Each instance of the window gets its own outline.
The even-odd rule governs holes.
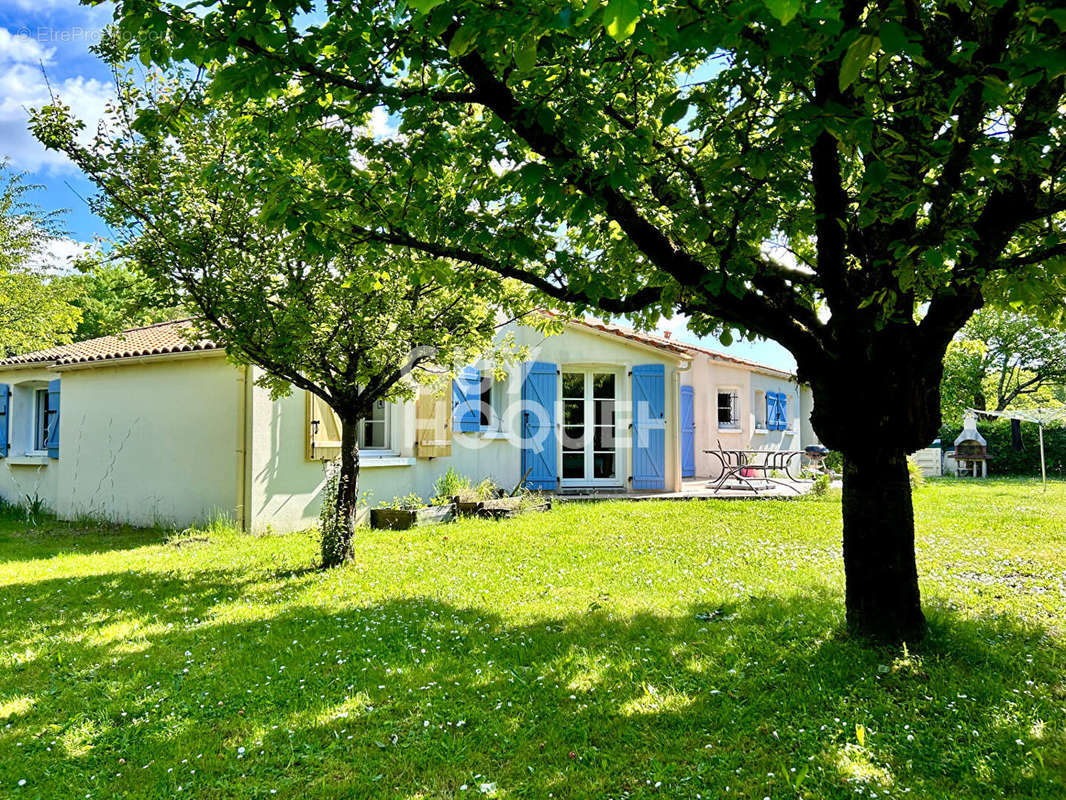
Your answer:
[[[729,389],[727,390],[719,390],[717,395],[718,421],[718,429],[740,429],[739,396],[737,390]]]
[[[754,402],[753,406],[755,418],[755,426],[756,430],[767,430],[767,406],[766,391],[757,389],[754,393]]]
[[[498,406],[502,401],[502,386],[497,387],[494,372],[490,370],[480,370],[472,366],[463,368],[455,377],[452,383],[452,420],[453,430],[465,432],[498,431],[502,429],[501,416]]]
[[[493,418],[493,406],[492,402],[493,394],[493,375],[486,373],[481,374],[479,405],[479,424],[482,429],[487,428],[492,426]]]
[[[585,374],[581,372],[563,372],[562,379],[563,418],[562,460],[563,464],[562,478],[567,479],[580,479],[585,477]]]
[[[38,451],[46,451],[48,447],[48,440],[56,409],[49,408],[49,393],[46,388],[35,390],[35,412],[33,438],[33,450]]]
[[[598,479],[610,479],[615,477],[615,375],[610,373],[594,373],[592,377],[594,405],[593,424],[593,478]]]
[[[492,371],[488,370],[480,372],[480,382],[478,392],[478,424],[481,431],[496,431],[502,428],[500,405],[503,400],[503,385],[497,382]]]
[[[378,400],[374,404],[371,416],[363,419],[360,424],[359,431],[359,448],[368,450],[386,449],[388,440],[387,435],[388,422],[386,404],[384,400]]]
[[[783,393],[769,391],[765,393],[766,403],[766,429],[772,431],[781,431],[789,429],[788,408],[788,396]]]

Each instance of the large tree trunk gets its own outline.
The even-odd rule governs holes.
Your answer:
[[[353,558],[353,542],[357,512],[359,468],[358,420],[351,420],[341,417],[341,450],[337,489],[334,505],[334,516],[329,530],[322,529],[322,552],[323,566],[327,568],[336,566]]]
[[[843,555],[845,567],[847,625],[850,632],[892,642],[906,641],[915,642],[924,635],[925,621],[921,608],[914,545],[914,521],[910,482],[905,452],[900,448],[844,454],[843,500]]]
[[[840,340],[848,343],[832,369],[808,374],[815,398],[811,422],[822,443],[845,456],[842,505],[847,624],[850,632],[886,641],[916,641],[923,636],[925,623],[921,608],[914,544],[914,519],[906,455],[932,443],[940,427],[940,387],[943,349],[920,340],[911,324],[885,326],[870,345],[852,350],[850,345],[859,338],[840,333]]]

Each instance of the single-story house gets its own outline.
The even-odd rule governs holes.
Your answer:
[[[225,516],[251,532],[307,528],[317,520],[324,477],[324,463],[338,454],[339,432],[335,416],[318,398],[300,390],[276,401],[254,382],[258,369],[233,364],[213,341],[188,339],[188,321],[176,321],[0,360],[0,497],[19,504],[37,498],[62,519],[92,517],[138,525],[192,525]],[[735,445],[798,446],[799,401],[788,375],[669,339],[593,322],[570,321],[562,334],[546,337],[526,326],[505,327],[530,354],[526,363],[512,365],[505,380],[495,380],[491,364],[471,364],[446,388],[422,387],[412,403],[381,403],[360,426],[361,465],[360,492],[372,504],[412,493],[430,498],[435,480],[450,468],[477,480],[488,476],[507,489],[522,481],[538,491],[678,491],[687,474],[710,474],[700,452],[719,436]]]

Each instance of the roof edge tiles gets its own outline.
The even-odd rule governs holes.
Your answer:
[[[12,367],[36,364],[62,366],[143,357],[216,350],[220,349],[219,345],[209,339],[202,338],[196,339],[190,337],[193,319],[188,318],[132,328],[116,334],[30,352],[0,360],[0,367]]]

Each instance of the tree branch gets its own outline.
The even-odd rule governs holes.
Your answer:
[[[479,102],[477,94],[469,91],[450,91],[430,89],[422,87],[393,86],[379,81],[362,81],[324,69],[311,61],[299,60],[290,55],[266,49],[253,40],[243,37],[235,39],[235,44],[245,51],[259,56],[309,77],[313,77],[330,85],[348,89],[363,97],[393,98],[402,100],[421,97],[440,103],[457,103],[466,104]]]

